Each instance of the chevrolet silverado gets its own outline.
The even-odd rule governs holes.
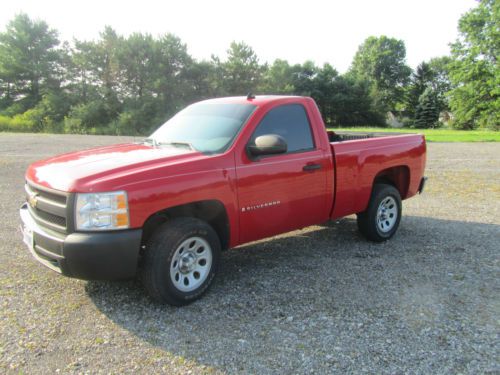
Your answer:
[[[32,164],[25,174],[26,201],[20,209],[23,239],[34,257],[42,264],[63,275],[83,279],[125,279],[140,275],[146,290],[154,299],[176,305],[183,305],[195,300],[207,290],[217,271],[221,251],[252,241],[350,215],[356,213],[359,231],[369,240],[380,242],[387,240],[395,234],[401,219],[402,201],[423,191],[426,148],[424,136],[415,134],[344,133],[327,131],[313,98],[293,96],[250,96],[244,97],[218,98],[193,104],[178,113],[143,141],[104,147],[61,155]]]

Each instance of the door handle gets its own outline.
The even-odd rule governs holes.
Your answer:
[[[303,171],[311,172],[317,170],[321,169],[321,164],[308,164],[303,167]]]

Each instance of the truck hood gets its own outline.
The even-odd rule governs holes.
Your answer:
[[[138,168],[142,170],[159,165],[169,166],[195,159],[206,158],[207,156],[199,152],[179,147],[155,147],[143,144],[129,143],[91,149],[83,151],[68,153],[33,163],[27,170],[26,178],[36,184],[65,192],[82,191],[92,191],[92,182],[96,182],[103,178],[108,179],[114,175],[118,176],[131,173]]]

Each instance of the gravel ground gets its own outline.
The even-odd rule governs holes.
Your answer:
[[[0,258],[0,372],[15,373],[256,373],[260,374],[319,373],[386,373],[391,374],[500,373],[500,341],[499,255],[500,231],[500,144],[429,144],[427,175],[431,178],[424,195],[406,201],[400,230],[393,240],[383,244],[366,243],[357,232],[354,217],[348,217],[334,223],[309,228],[255,243],[224,253],[221,272],[207,295],[188,307],[176,308],[155,304],[147,298],[138,282],[87,282],[61,277],[35,262],[22,244],[17,210],[23,200],[23,173],[30,162],[58,153],[123,141],[131,138],[63,135],[22,135],[0,134]]]

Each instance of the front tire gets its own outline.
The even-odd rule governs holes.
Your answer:
[[[402,209],[401,197],[398,190],[391,185],[385,184],[376,184],[373,189],[370,201],[367,209],[363,212],[357,215],[357,224],[360,231],[368,240],[376,242],[382,242],[391,238],[396,232],[400,224]]]
[[[151,297],[160,302],[178,306],[186,305],[201,297],[208,289],[214,278],[217,271],[220,255],[220,242],[218,236],[211,226],[201,220],[193,218],[176,218],[162,225],[154,232],[147,244],[141,272],[143,285]]]

